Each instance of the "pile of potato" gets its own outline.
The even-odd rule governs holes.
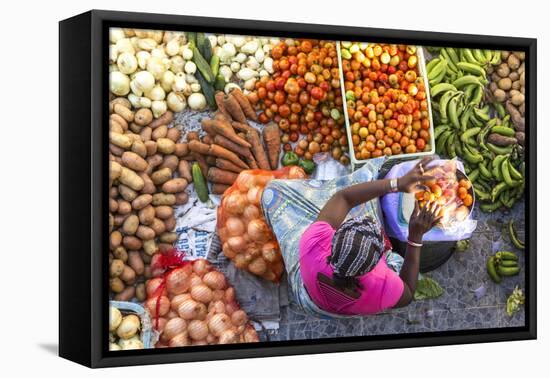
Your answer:
[[[125,350],[144,349],[144,345],[141,339],[141,320],[137,314],[133,313],[122,313],[117,307],[110,306],[109,319],[109,350],[113,351],[120,350]]]
[[[169,111],[155,120],[150,109],[144,108],[134,111],[127,98],[117,97],[110,101],[109,142],[110,174],[109,186],[110,190],[109,208],[110,252],[109,256],[110,270],[110,287],[115,300],[127,301],[135,297],[142,302],[146,299],[144,280],[151,277],[149,265],[152,257],[157,251],[171,248],[178,237],[173,231],[176,225],[173,206],[185,204],[189,199],[185,189],[192,180],[189,162],[185,159],[188,154],[187,144],[179,142],[181,132],[177,126],[169,127],[174,115]]]
[[[495,67],[491,66],[487,69],[491,80],[489,87],[493,99],[497,102],[505,104],[507,112],[509,113],[513,122],[514,126],[519,133],[525,133],[525,121],[524,117],[525,113],[525,52],[502,51],[502,58],[503,62],[499,65]],[[522,142],[525,135],[519,135],[515,137]]]

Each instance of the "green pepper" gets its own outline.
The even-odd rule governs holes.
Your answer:
[[[300,167],[308,174],[312,174],[316,166],[316,165],[312,160],[300,159],[299,164]]]
[[[283,166],[287,166],[296,165],[299,163],[299,158],[297,154],[295,152],[291,151],[287,151],[284,155],[282,161]]]

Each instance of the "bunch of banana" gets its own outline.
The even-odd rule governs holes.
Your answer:
[[[426,66],[430,87],[441,82],[451,83],[464,76],[473,76],[480,77],[483,85],[487,84],[485,67],[492,65],[497,65],[501,63],[501,52],[494,50],[465,49],[443,48],[439,48],[439,56],[431,60]],[[466,80],[468,83],[471,79]]]
[[[477,200],[481,202],[481,210],[488,212],[496,210],[502,206],[509,208],[523,195],[524,179],[516,145],[500,146],[487,140],[489,135],[493,136],[489,140],[502,140],[509,137],[513,130],[509,116],[500,109],[493,107],[500,118],[491,118],[491,105],[484,102],[486,79],[486,68],[494,64],[500,64],[500,51],[441,48],[438,56],[427,64],[427,75],[430,82],[430,92],[436,127],[434,133],[437,154],[451,158],[459,157],[464,161],[466,170],[471,181],[475,183],[474,188]]]

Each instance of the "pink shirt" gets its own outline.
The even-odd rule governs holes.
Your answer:
[[[301,237],[299,245],[300,261],[300,271],[305,287],[311,298],[321,309],[332,313],[350,315],[364,315],[377,313],[393,306],[399,301],[404,289],[404,285],[398,274],[388,267],[384,254],[375,267],[370,271],[359,277],[359,281],[363,288],[358,299],[348,300],[342,300],[338,293],[331,294],[330,290],[321,288],[316,275],[320,272],[331,278],[333,274],[333,269],[327,262],[327,258],[331,253],[331,243],[335,231],[332,226],[325,222],[318,221],[309,226]]]

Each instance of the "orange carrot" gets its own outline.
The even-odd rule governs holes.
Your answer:
[[[236,99],[235,97],[230,94],[224,97],[224,106],[226,110],[231,116],[231,118],[237,121],[242,123],[246,123],[246,117],[239,103]]]
[[[216,157],[220,157],[230,161],[244,169],[249,169],[248,165],[238,157],[238,155],[231,151],[225,148],[215,144],[208,145],[198,141],[194,140],[188,143],[190,151],[198,153],[202,155],[211,155]]]
[[[246,123],[242,123],[234,121],[232,121],[231,124],[235,131],[236,130],[240,132],[246,132],[250,130],[255,130],[254,128],[250,126]]]
[[[156,119],[151,122],[148,126],[154,129],[162,125],[168,125],[173,119],[173,113],[170,111],[166,111],[163,115]]]
[[[216,165],[216,157],[211,155],[207,156],[206,157],[206,161],[209,166],[213,166]]]
[[[231,186],[229,185],[217,183],[212,184],[212,188],[211,193],[214,194],[220,194],[218,195],[224,194],[224,192]]]
[[[219,169],[220,168],[212,167],[208,169],[207,179],[209,182],[230,185],[234,183],[238,176],[237,173]]]
[[[198,140],[196,141],[200,140],[200,138],[198,132],[194,131],[193,131],[186,133],[187,141]]]
[[[203,136],[202,138],[202,142],[206,144],[212,144],[213,142],[213,137],[211,137],[211,136],[207,134],[208,135]]]
[[[250,168],[251,169],[257,169],[259,168],[255,159],[254,160],[254,156],[249,157],[251,158],[246,158],[246,161]]]
[[[212,125],[211,119],[203,119],[201,122],[202,128],[208,135],[215,136],[216,133]]]
[[[221,135],[216,135],[214,138],[214,143],[234,152],[239,155],[243,157],[248,158],[252,156],[250,149],[241,146],[233,142],[225,137]]]
[[[248,141],[252,146],[252,151],[257,164],[260,169],[271,170],[270,164],[265,150],[262,144],[259,134],[256,130],[249,130],[246,135]]]
[[[218,107],[218,111],[223,115],[229,120],[231,120],[231,116],[225,107],[224,102],[225,93],[222,91],[218,91],[215,95],[215,100]]]
[[[216,158],[215,163],[214,165],[218,168],[229,171],[237,173],[239,173],[244,170],[244,169],[236,165],[230,161],[222,158]]]
[[[263,139],[265,143],[271,169],[276,170],[278,167],[281,148],[281,142],[279,126],[274,123],[270,123],[264,127],[262,134],[263,134]]]
[[[239,137],[235,132],[233,128],[230,123],[222,121],[214,120],[210,120],[212,128],[217,134],[222,135],[233,142],[246,148],[250,148],[251,146],[247,141]]]
[[[255,121],[259,120],[258,119],[257,115],[249,101],[247,97],[245,96],[244,95],[240,89],[235,88],[235,89],[231,91],[231,95],[236,99],[244,113],[246,117]]]

